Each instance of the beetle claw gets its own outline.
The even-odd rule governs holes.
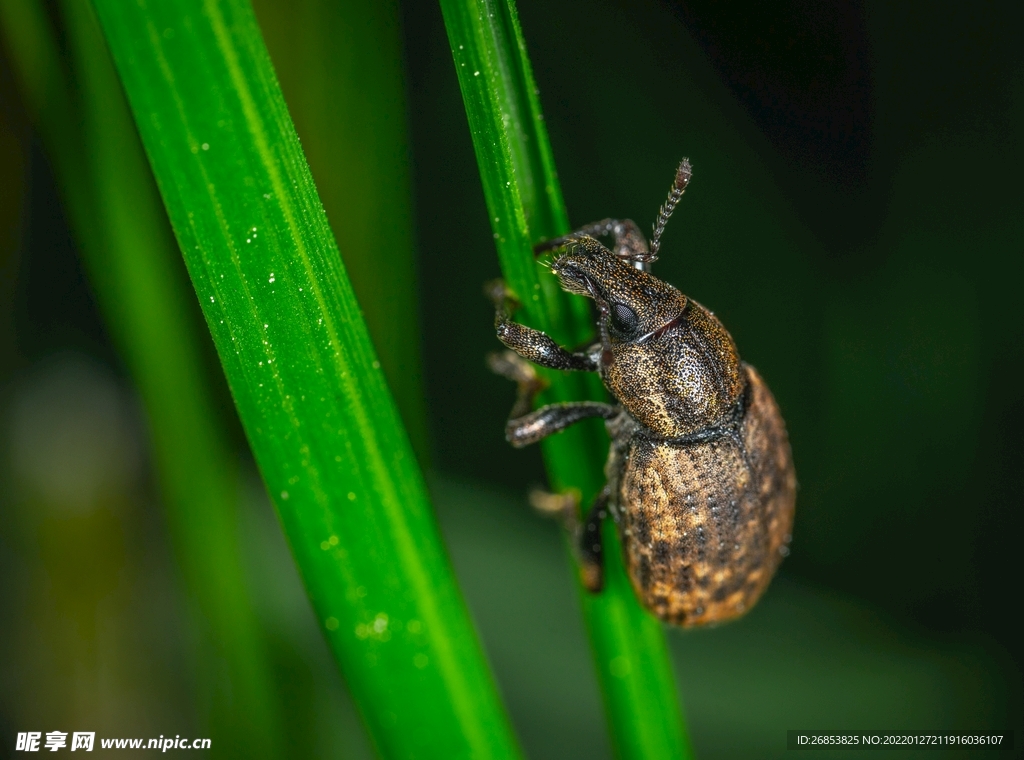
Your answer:
[[[503,314],[507,317],[511,316],[519,307],[520,303],[503,279],[498,278],[487,282],[484,286],[484,293],[492,302],[499,313]]]
[[[542,515],[560,520],[572,533],[579,524],[579,510],[580,496],[578,491],[572,490],[559,494],[549,492],[539,488],[535,488],[530,491],[528,496],[531,506]]]

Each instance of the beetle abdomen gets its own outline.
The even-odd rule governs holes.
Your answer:
[[[618,493],[627,567],[634,587],[643,604],[664,621],[687,627],[727,621],[746,612],[764,591],[786,551],[791,530],[795,499],[795,474],[784,422],[768,388],[752,366],[742,365],[748,386],[745,411],[732,429],[704,442],[680,444],[637,436],[633,441]]]

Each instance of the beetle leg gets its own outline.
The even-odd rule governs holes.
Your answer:
[[[603,588],[603,543],[601,531],[602,522],[608,513],[607,506],[610,496],[610,488],[607,484],[596,499],[588,514],[578,537],[579,549],[581,557],[581,578],[584,585],[591,593],[598,593]]]
[[[511,295],[502,281],[498,280],[486,285],[486,292],[495,304],[495,327],[498,338],[508,347],[524,358],[548,368],[562,370],[597,371],[598,367],[597,362],[588,352],[571,352],[560,346],[543,332],[522,325],[511,320],[511,315],[519,305]]]
[[[564,246],[570,242],[584,236],[597,237],[611,237],[613,241],[612,252],[617,256],[634,263],[645,263],[653,260],[654,256],[650,253],[647,241],[638,226],[631,220],[605,219],[585,226],[565,236],[545,241],[534,247],[534,253],[538,254]]]
[[[496,328],[497,336],[501,342],[521,356],[528,360],[545,367],[559,370],[598,371],[598,364],[588,352],[571,352],[560,346],[545,333],[509,320],[496,318]]]
[[[510,418],[506,424],[506,438],[514,447],[519,448],[531,444],[560,431],[584,419],[595,417],[611,418],[619,413],[618,407],[599,402],[582,401],[550,404],[534,411]],[[513,411],[519,411],[519,399]]]
[[[511,351],[488,354],[488,365],[492,371],[517,383],[517,398],[506,425],[506,438],[515,448],[523,447],[558,432],[584,419],[595,417],[611,418],[619,413],[618,407],[609,404],[591,401],[556,403],[531,411],[537,394],[546,387],[547,383],[525,359]]]
[[[517,397],[509,416],[510,420],[521,417],[531,411],[537,394],[547,386],[546,381],[538,375],[534,367],[527,361],[512,351],[508,350],[500,353],[495,352],[487,355],[487,363],[492,372],[513,381],[517,384]]]
[[[538,490],[530,492],[530,504],[541,513],[559,519],[572,536],[572,542],[579,565],[581,582],[589,592],[594,593],[601,591],[603,584],[603,543],[601,533],[601,523],[608,513],[607,506],[610,496],[610,488],[607,484],[595,500],[584,521],[580,522],[578,493],[574,491],[562,494],[553,494]]]

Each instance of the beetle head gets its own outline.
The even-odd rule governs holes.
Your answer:
[[[687,303],[687,297],[672,286],[637,268],[615,255],[592,237],[583,237],[568,244],[565,252],[552,261],[551,269],[558,276],[563,290],[593,298],[599,310],[599,324],[604,348],[614,350],[618,345],[642,342],[682,313]]]

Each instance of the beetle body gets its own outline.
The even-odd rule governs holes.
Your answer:
[[[753,367],[742,362],[730,334],[711,312],[646,271],[656,255],[662,227],[690,178],[690,165],[684,160],[649,247],[632,221],[605,220],[543,246],[563,250],[550,264],[565,290],[592,298],[597,305],[600,340],[585,351],[572,353],[558,346],[544,334],[511,321],[508,295],[496,292],[498,336],[513,352],[491,362],[494,369],[519,382],[520,395],[506,428],[507,438],[516,446],[529,444],[586,417],[603,416],[612,440],[606,469],[607,485],[582,525],[576,516],[576,505],[562,501],[561,514],[577,535],[584,582],[593,592],[601,588],[602,555],[600,521],[609,512],[618,526],[631,583],[642,603],[663,621],[686,627],[723,622],[745,613],[763,593],[788,547],[794,512],[796,480],[783,418],[768,388]],[[597,371],[617,404],[557,403],[531,412],[532,398],[543,385],[523,358],[556,369]],[[611,250],[596,241],[601,234],[615,238]]]
[[[742,365],[747,385],[740,409],[707,440],[689,443],[674,443],[635,432],[630,438],[625,461],[611,463],[622,472],[612,509],[620,525],[627,568],[632,584],[644,606],[669,623],[690,626],[726,621],[742,614],[761,596],[787,549],[793,516],[795,480],[784,424],[769,390],[752,366]]]

